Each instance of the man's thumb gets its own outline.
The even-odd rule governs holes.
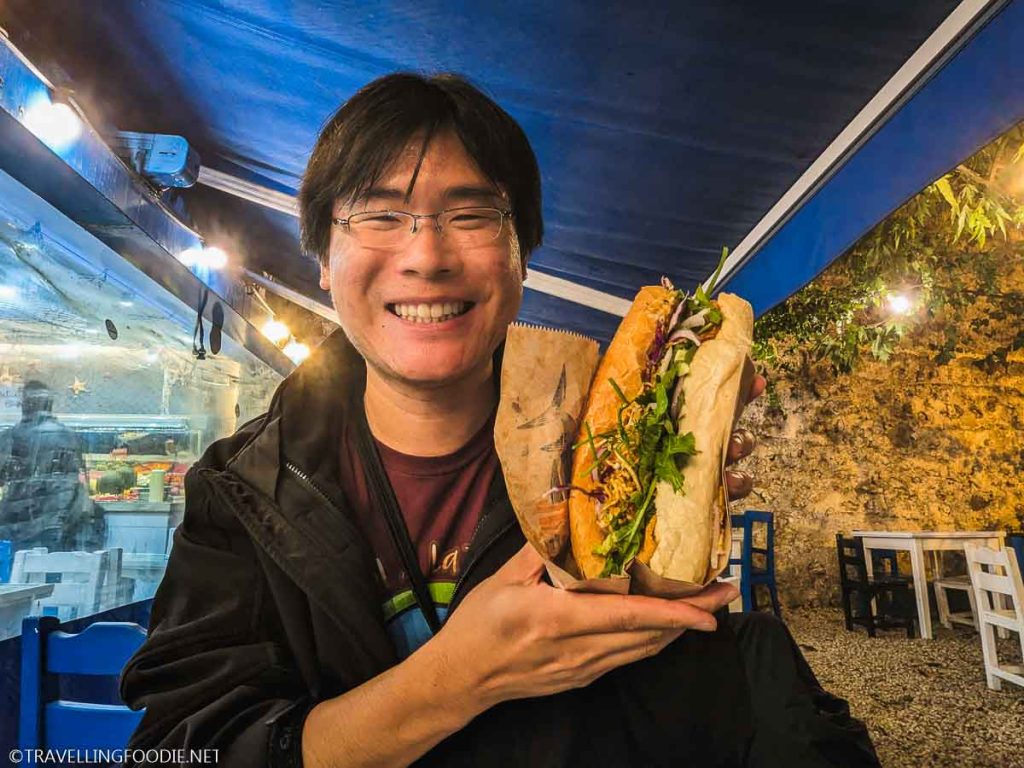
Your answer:
[[[525,583],[538,583],[541,579],[545,569],[543,559],[533,546],[528,541],[521,549],[506,562],[498,572],[503,580]]]

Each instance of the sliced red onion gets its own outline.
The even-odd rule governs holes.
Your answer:
[[[690,341],[699,347],[701,343],[700,339],[690,328],[682,328],[672,333],[667,343],[669,345],[673,345],[679,343],[684,340]]]
[[[670,349],[667,348],[662,358],[657,372],[659,376],[664,375],[668,369],[671,361],[673,357]]]
[[[684,320],[680,327],[686,329],[700,328],[706,323],[705,319],[709,310],[705,308]]]
[[[680,376],[676,382],[673,390],[670,409],[670,414],[674,422],[678,420],[682,396],[683,386],[685,380],[685,376]]]
[[[674,329],[683,311],[687,307],[688,302],[685,296],[678,304],[673,313],[668,323],[667,328],[671,330]]]

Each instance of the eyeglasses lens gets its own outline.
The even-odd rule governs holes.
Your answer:
[[[370,247],[399,247],[408,243],[420,227],[436,225],[431,220],[424,221],[424,217],[416,217],[409,213],[393,211],[357,213],[349,217],[349,231],[361,244]],[[470,248],[492,244],[498,237],[501,231],[504,217],[500,210],[492,208],[459,208],[443,212],[437,218],[442,236],[454,245]]]

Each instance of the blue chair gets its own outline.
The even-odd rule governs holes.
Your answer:
[[[744,613],[758,610],[756,591],[757,585],[764,585],[769,591],[773,611],[776,616],[781,617],[781,611],[778,599],[775,572],[773,514],[766,511],[748,510],[741,514],[731,515],[733,529],[742,530],[741,557],[730,559],[729,564],[740,566],[740,588]],[[755,547],[754,542],[754,525],[766,525],[765,547]]]
[[[22,652],[19,749],[124,749],[142,717],[144,711],[134,711],[123,705],[57,700],[54,675],[118,675],[130,657],[143,643],[147,634],[140,626],[127,622],[96,622],[76,635],[59,631],[60,623],[56,617],[34,616],[23,619],[21,642]]]
[[[1024,532],[1013,532],[1006,535],[1005,542],[1006,546],[1014,550],[1021,572],[1024,573]]]
[[[9,582],[11,572],[13,564],[13,546],[11,540],[0,540],[0,583],[5,583]]]

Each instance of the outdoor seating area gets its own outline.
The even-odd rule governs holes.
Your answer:
[[[6,579],[0,580],[0,640],[19,635],[23,619],[30,616],[52,616],[63,622],[89,617],[117,607],[152,598],[165,570],[168,554],[125,552],[119,547],[95,551],[50,552],[45,548],[37,547],[13,552],[10,569]]]
[[[1017,663],[1000,663],[992,635],[1013,641],[1024,654],[1024,594],[1020,574],[1024,566],[1024,534],[999,531],[854,531],[852,536],[835,535],[841,611],[845,628],[850,633],[862,627],[869,638],[877,637],[880,630],[900,630],[909,638],[935,639],[934,617],[942,628],[952,629],[954,624],[975,632],[984,655],[979,674],[996,690],[1004,680],[1024,687],[1024,669]],[[738,584],[741,596],[741,611],[756,611],[765,606],[781,616],[777,593],[773,515],[767,511],[750,510],[733,516],[733,550],[729,568],[720,579]],[[757,603],[758,586],[764,587],[771,603]],[[960,596],[956,601],[966,604],[954,611],[950,607],[950,593]],[[910,567],[900,567],[900,552]],[[955,560],[963,572],[953,574]]]
[[[231,765],[320,764],[524,766],[614,764],[878,765],[1024,768],[1024,78],[1024,0],[935,0],[769,3],[504,3],[186,0],[0,0],[0,755],[36,748],[214,748]]]

